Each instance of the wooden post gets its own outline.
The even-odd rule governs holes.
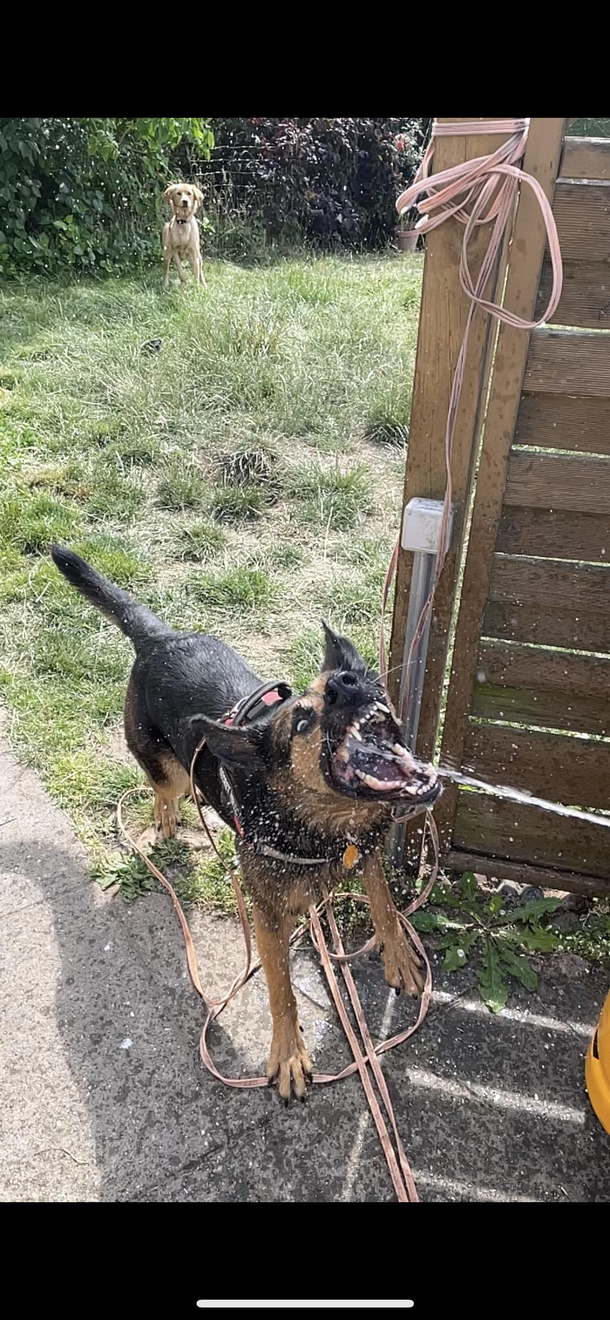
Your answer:
[[[452,218],[428,235],[424,275],[403,504],[417,496],[443,500],[445,485],[444,441],[453,376],[464,333],[470,304],[460,285],[459,266],[464,227]],[[443,676],[446,664],[449,630],[458,569],[464,514],[470,482],[480,403],[484,390],[491,338],[489,318],[478,310],[473,321],[455,432],[452,469],[455,511],[452,543],[436,593],[431,626],[417,745],[418,755],[428,760],[433,754],[441,707]],[[399,555],[389,664],[388,685],[394,702],[397,698],[404,644],[413,554],[402,550]],[[477,119],[472,119],[473,136],[440,137],[435,145],[434,172],[496,150],[509,135],[476,136]],[[475,276],[489,240],[489,226],[482,225],[470,244],[470,264]],[[502,280],[504,254],[498,271],[491,275],[486,295]],[[439,122],[464,122],[454,118]]]
[[[441,764],[461,768],[482,624],[504,494],[509,453],[514,435],[531,333],[502,324],[499,331],[476,488],[473,515],[462,589],[441,750]],[[507,308],[526,320],[533,318],[547,236],[538,203],[527,184],[521,189],[514,227],[504,301]],[[532,118],[524,162],[524,170],[536,177],[551,200],[563,148],[564,118]],[[443,852],[450,847],[458,790],[448,786],[435,811]]]

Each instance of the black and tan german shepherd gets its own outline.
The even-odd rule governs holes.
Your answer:
[[[441,789],[435,770],[416,761],[403,743],[401,729],[377,674],[369,668],[351,643],[324,625],[326,644],[322,670],[300,697],[279,683],[269,706],[258,701],[249,723],[226,723],[227,717],[263,685],[239,654],[211,635],[176,632],[67,548],[53,547],[53,560],[70,583],[129,636],[137,653],[127,689],[124,719],[127,744],[154,788],[156,828],[167,838],[176,832],[179,798],[190,791],[189,772],[194,752],[203,735],[207,741],[196,762],[195,781],[205,799],[237,833],[237,847],[245,885],[251,896],[258,949],[268,984],[274,1033],[266,1072],[284,1100],[304,1096],[312,1066],[303,1042],[289,972],[289,938],[298,916],[345,875],[345,867],[360,861],[388,984],[417,997],[423,986],[417,956],[409,947],[388,888],[381,861],[383,837],[392,816],[392,804],[416,807],[434,802]]]

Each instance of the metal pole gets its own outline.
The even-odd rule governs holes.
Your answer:
[[[414,652],[410,674],[407,676],[407,664],[415,634],[423,608],[432,588],[437,558],[440,548],[439,542],[443,505],[441,501],[414,498],[405,506],[401,542],[402,548],[413,551],[414,556],[404,643],[398,701],[398,715],[404,727],[406,745],[415,754],[421,707],[432,612],[430,612],[419,641]],[[403,864],[406,833],[406,821],[393,826],[389,833],[387,851],[390,861],[398,867]],[[448,525],[447,547],[451,542],[453,510]]]

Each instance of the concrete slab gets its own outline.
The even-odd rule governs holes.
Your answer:
[[[207,1075],[197,1055],[202,1008],[187,979],[181,933],[167,897],[152,893],[130,907],[89,882],[85,857],[66,820],[35,778],[4,749],[0,765],[0,870],[3,899],[0,927],[2,1035],[0,1041],[0,1199],[7,1201],[393,1201],[392,1187],[358,1079],[312,1090],[306,1104],[283,1109],[273,1091],[230,1091]],[[412,1042],[385,1056],[385,1067],[402,1136],[424,1201],[607,1201],[610,1197],[610,1140],[591,1112],[584,1088],[584,1059],[591,1031],[608,988],[607,977],[576,960],[548,960],[536,997],[521,992],[499,1019],[486,1012],[467,973],[450,977],[435,969],[435,998],[427,1021]],[[264,981],[256,977],[213,1029],[212,1042],[219,1066],[236,1075],[262,1071],[269,1038],[269,1018]],[[294,974],[305,1031],[319,1070],[335,1070],[350,1058],[314,954],[305,949],[294,955]],[[191,922],[204,983],[215,994],[227,985],[242,961],[241,937],[234,921],[195,913]],[[356,975],[370,1025],[385,1036],[411,1017],[413,1006],[388,993],[378,958],[362,961]]]

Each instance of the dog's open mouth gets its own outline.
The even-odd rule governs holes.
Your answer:
[[[399,728],[387,706],[381,700],[376,702],[353,718],[342,740],[330,757],[330,776],[336,789],[347,795],[388,800],[405,799],[417,805],[434,801],[442,789],[435,769],[416,761],[401,740]]]

